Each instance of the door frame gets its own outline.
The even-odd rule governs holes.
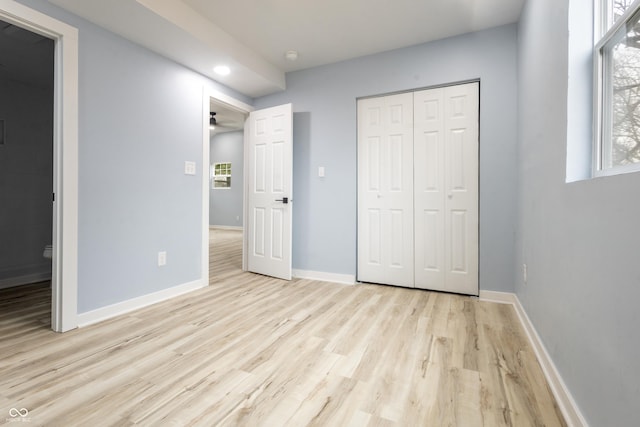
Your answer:
[[[246,114],[245,125],[244,123],[243,152],[243,232],[242,270],[246,272],[248,235],[244,232],[247,222],[247,201],[248,193],[247,189],[248,163],[247,149],[248,139],[248,117],[250,112],[254,111],[253,107],[219,91],[205,86],[203,90],[202,104],[203,130],[202,165],[202,186],[203,190],[202,199],[202,242],[201,275],[204,287],[209,285],[209,209],[210,187],[209,171],[210,165],[210,131],[209,127],[210,99],[212,98],[219,102],[226,104],[230,108]]]
[[[78,29],[12,0],[0,0],[0,19],[54,40],[54,106],[53,129],[53,191],[55,199],[53,203],[52,268],[52,277],[51,328],[57,332],[64,332],[77,327],[78,273]]]

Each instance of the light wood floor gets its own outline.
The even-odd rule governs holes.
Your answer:
[[[240,272],[239,232],[212,232],[211,287],[92,326],[60,335],[48,330],[48,288],[33,286],[0,292],[0,424],[10,424],[9,408],[28,408],[30,425],[63,426],[163,426],[167,425],[230,426],[561,426],[565,424],[511,306],[489,303],[466,297],[374,285],[346,286],[305,280],[283,281]]]

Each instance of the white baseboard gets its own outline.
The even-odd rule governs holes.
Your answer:
[[[517,299],[516,294],[512,293],[493,291],[480,290],[479,296],[480,300],[489,302],[493,302],[511,304],[515,304]]]
[[[588,427],[588,423],[580,411],[576,403],[559,373],[554,363],[536,330],[525,311],[516,294],[510,293],[490,291],[480,291],[480,299],[484,301],[512,304],[532,346],[559,407],[569,427]]]
[[[180,285],[150,294],[141,296],[118,303],[87,312],[78,314],[77,319],[78,327],[84,327],[139,309],[143,308],[198,289],[202,288],[206,286],[201,279],[196,281]]]
[[[17,277],[4,279],[0,280],[0,289],[4,289],[19,286],[36,283],[44,281],[51,280],[52,276],[50,269],[49,271],[30,274]]]
[[[211,230],[213,229],[226,230],[243,231],[243,227],[241,226],[234,226],[214,225],[210,225],[209,228]]]
[[[293,277],[301,279],[315,280],[336,283],[350,285],[354,285],[356,281],[355,275],[341,274],[322,272],[302,270],[293,269],[292,272]]]

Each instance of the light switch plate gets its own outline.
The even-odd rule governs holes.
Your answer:
[[[185,161],[185,169],[184,173],[187,175],[196,175],[196,163],[192,161]]]
[[[325,168],[321,166],[321,167],[318,168],[318,176],[322,178],[325,177]]]

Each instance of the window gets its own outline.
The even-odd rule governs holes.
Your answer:
[[[212,188],[215,189],[231,188],[231,163],[214,163],[212,170]]]
[[[601,26],[595,34],[601,36],[596,38],[596,118],[597,128],[596,132],[595,175],[605,175],[640,170],[640,0],[601,0]]]

